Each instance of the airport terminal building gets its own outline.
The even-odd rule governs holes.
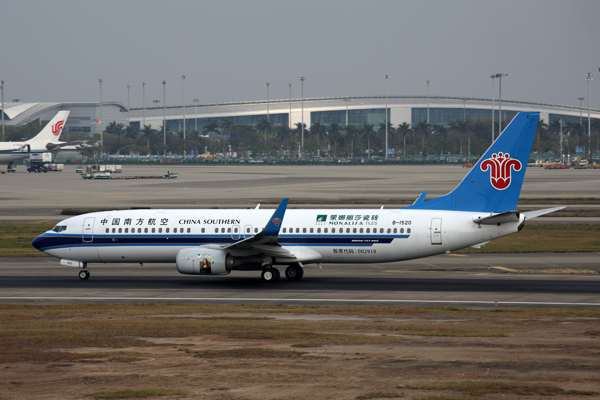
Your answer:
[[[165,120],[168,132],[178,132],[183,130],[184,115],[186,120],[185,130],[202,132],[203,128],[211,122],[220,123],[225,117],[235,124],[255,124],[266,117],[273,123],[293,127],[303,121],[309,130],[312,123],[319,122],[326,125],[337,122],[340,126],[369,124],[376,126],[385,122],[387,110],[389,120],[394,127],[407,122],[412,126],[427,120],[428,113],[430,124],[447,124],[453,120],[485,119],[493,117],[497,121],[500,115],[498,100],[474,98],[435,96],[366,96],[360,97],[314,98],[205,104],[192,104],[155,107],[129,108],[119,102],[87,103],[5,103],[4,120],[5,125],[22,125],[32,122],[49,121],[59,110],[71,110],[65,129],[69,132],[84,132],[92,135],[113,121],[140,129],[145,125],[149,125],[154,129],[161,129]],[[502,118],[509,119],[519,111],[540,111],[542,120],[548,124],[558,119],[576,122],[587,121],[588,109],[579,107],[509,100],[502,100]],[[592,119],[600,119],[600,109],[592,109],[590,115]]]

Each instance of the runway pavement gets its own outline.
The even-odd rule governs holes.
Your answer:
[[[50,258],[0,259],[0,303],[53,304],[100,302],[120,303],[125,302],[187,302],[199,304],[257,304],[348,305],[427,305],[464,307],[469,309],[522,308],[600,308],[600,275],[577,275],[517,274],[509,273],[506,269],[535,269],[541,271],[549,269],[572,268],[600,271],[599,253],[562,253],[558,254],[511,254],[443,255],[401,263],[356,265],[325,265],[322,270],[317,267],[307,267],[302,281],[289,281],[284,278],[274,284],[263,284],[258,272],[233,272],[227,276],[191,276],[178,274],[173,264],[146,265],[144,269],[136,264],[91,265],[91,279],[82,282],[77,276],[77,269],[59,265],[58,261]]]

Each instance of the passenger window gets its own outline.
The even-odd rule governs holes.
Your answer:
[[[204,226],[201,230],[201,233],[205,233],[205,229]],[[190,232],[190,228],[188,228],[188,234]]]
[[[191,233],[191,228],[188,227],[187,229],[187,233]],[[202,228],[202,229],[204,233],[204,228]]]
[[[215,233],[218,233],[219,231],[219,229],[217,228],[215,228]]]
[[[306,233],[307,231],[307,229],[305,228],[303,228],[303,233]]]
[[[359,232],[362,233],[363,233],[363,228],[360,228]]]
[[[221,228],[221,233],[225,233],[225,228],[223,228],[225,227]]]
[[[332,233],[335,233],[336,232],[336,228],[332,228]]]
[[[116,231],[116,229],[114,228],[112,228],[112,233],[115,233]]]
[[[258,228],[254,228],[254,233],[258,233]]]
[[[353,228],[353,233],[356,233],[357,232],[357,228]]]
[[[162,228],[158,228],[158,233],[162,233]]]
[[[151,232],[154,233],[155,233],[155,228],[152,228]]]
[[[346,233],[350,233],[350,228],[347,228],[346,231]]]
[[[366,233],[370,233],[370,228],[366,228]]]
[[[409,233],[411,233],[411,228],[407,228],[407,233],[411,234]]]
[[[404,228],[400,228],[400,233],[403,234],[404,232]]]
[[[328,228],[324,228],[324,233],[328,233]]]
[[[391,233],[391,228],[388,228],[387,231],[388,234]]]
[[[142,228],[138,228],[138,233],[141,233],[142,232]]]
[[[310,233],[314,233],[314,228],[310,228]]]
[[[165,231],[167,233],[169,233],[169,228],[166,228]]]
[[[227,233],[231,233],[231,228],[229,228],[231,227],[227,228]]]
[[[283,228],[283,233],[286,233],[286,228]]]
[[[108,228],[107,227],[105,232],[108,233],[109,233],[110,229]]]
[[[144,233],[148,233],[148,228],[144,228]]]
[[[128,228],[125,228],[124,232],[127,233],[128,233]]]
[[[397,228],[394,228],[393,231],[394,234],[398,233],[397,232]]]
[[[321,233],[321,228],[317,228],[317,233]]]
[[[246,228],[246,233],[250,233],[251,232],[251,228],[249,227]]]
[[[296,233],[299,233],[300,232],[300,228],[296,228]]]
[[[118,233],[122,233],[122,228],[118,228]]]

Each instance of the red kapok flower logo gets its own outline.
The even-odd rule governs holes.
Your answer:
[[[480,169],[483,171],[490,169],[490,182],[495,189],[503,190],[509,187],[511,182],[511,167],[515,171],[521,171],[522,165],[520,161],[516,159],[510,158],[510,154],[499,152],[498,154],[494,153],[491,158],[484,160],[481,164]]]
[[[276,225],[274,226],[279,226],[280,222],[281,224],[281,219],[277,218],[275,218],[271,221]]]

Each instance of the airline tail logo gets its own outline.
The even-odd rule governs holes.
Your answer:
[[[482,162],[480,167],[482,171],[486,171],[490,168],[490,182],[493,187],[499,190],[503,190],[509,187],[511,183],[511,168],[515,171],[521,171],[522,165],[520,161],[516,159],[510,158],[510,154],[499,152],[498,154],[494,153],[491,158],[487,159]]]
[[[282,220],[278,218],[275,218],[271,221],[276,225],[274,226],[279,226],[279,224],[280,224]]]
[[[59,136],[63,128],[64,122],[65,121],[58,121],[57,123],[52,125],[52,132],[54,136]]]

